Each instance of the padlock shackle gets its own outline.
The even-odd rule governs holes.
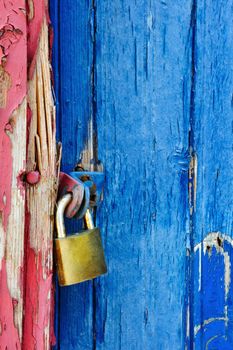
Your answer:
[[[87,228],[89,229],[93,229],[95,228],[92,216],[89,207],[86,211],[86,212],[84,216],[84,221],[86,225]]]
[[[56,215],[56,219],[57,237],[60,238],[64,238],[66,237],[66,233],[64,220],[64,216],[65,210],[68,205],[71,201],[72,199],[72,195],[71,193],[67,193],[58,201]],[[85,214],[84,217],[84,221],[88,229],[93,229],[95,228],[90,209],[87,209]]]
[[[72,196],[71,193],[68,193],[65,195],[58,201],[56,215],[56,219],[57,237],[60,238],[65,238],[66,236],[65,226],[64,221],[64,213],[67,206],[70,202],[72,200]]]

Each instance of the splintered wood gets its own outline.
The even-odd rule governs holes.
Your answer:
[[[30,15],[26,17],[26,6],[24,0],[8,1],[0,2],[0,161],[0,299],[0,349],[19,350],[50,349],[54,340],[53,331],[53,288],[52,283],[53,261],[53,219],[57,188],[57,178],[59,163],[57,156],[55,136],[55,111],[51,83],[51,69],[49,59],[49,37],[46,10],[46,3],[29,1]]]
[[[25,187],[20,176],[25,172],[26,158],[26,125],[27,103],[26,99],[27,77],[27,22],[25,14],[25,2],[21,0],[13,1],[0,1],[0,301],[0,349],[20,349],[22,344],[23,324],[24,292],[24,273],[25,201]]]
[[[39,171],[40,175],[40,181],[34,186],[27,185],[26,193],[28,212],[28,223],[29,231],[26,252],[27,260],[26,284],[33,287],[26,289],[24,347],[28,349],[36,347],[39,349],[49,349],[51,345],[50,333],[51,327],[51,320],[53,297],[51,291],[52,287],[53,251],[53,216],[56,197],[57,177],[56,151],[55,132],[55,112],[53,99],[51,90],[50,71],[48,45],[48,29],[46,21],[43,22],[34,73],[32,79],[29,83],[28,96],[28,100],[30,111],[30,122],[28,151],[27,172],[34,171]]]

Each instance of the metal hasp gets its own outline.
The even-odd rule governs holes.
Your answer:
[[[66,286],[78,283],[95,278],[107,272],[107,269],[104,256],[100,233],[99,229],[94,227],[92,217],[89,209],[88,208],[84,216],[84,221],[88,229],[81,233],[70,235],[72,236],[66,236],[64,221],[64,213],[66,208],[72,199],[72,195],[68,193],[58,201],[56,216],[57,237],[55,240],[55,248],[57,260],[58,278],[60,286]]]
[[[94,207],[98,206],[102,198],[104,182],[104,173],[102,172],[92,171],[94,172],[88,171],[84,171],[81,167],[82,171],[78,171],[72,172],[70,174],[73,178],[80,181],[80,180],[84,183],[85,187],[89,188],[90,192],[90,207]]]
[[[58,200],[62,198],[65,194],[70,193],[72,194],[72,198],[66,206],[65,215],[67,218],[71,218],[75,217],[77,219],[81,219],[84,215],[86,211],[89,206],[89,201],[90,195],[88,187],[84,186],[83,182],[77,178],[72,177],[65,173],[61,172],[59,177]]]

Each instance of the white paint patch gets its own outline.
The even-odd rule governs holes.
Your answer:
[[[228,252],[224,252],[224,260],[225,272],[224,277],[225,293],[225,300],[226,300],[228,296],[229,290],[231,279],[230,274],[231,270],[231,266],[230,259]]]
[[[18,187],[17,177],[24,170],[26,157],[26,114],[27,102],[25,98],[17,110],[15,110],[11,117],[14,123],[13,133],[8,134],[11,140],[12,146],[12,170],[11,197],[11,211],[9,216],[5,242],[3,246],[6,252],[7,282],[11,298],[14,298],[17,302],[14,308],[14,321],[17,328],[18,328],[20,339],[22,339],[23,301],[23,287],[21,284],[21,270],[23,266],[24,252],[24,232],[25,210],[25,198],[23,193],[24,189]]]
[[[226,302],[228,296],[230,287],[231,279],[231,265],[229,253],[226,251],[224,251],[224,242],[229,243],[233,248],[233,239],[229,236],[222,234],[219,232],[213,232],[208,234],[203,241],[195,246],[194,252],[199,254],[199,286],[198,291],[202,290],[201,289],[202,267],[201,261],[202,253],[206,254],[207,252],[210,258],[211,256],[213,247],[215,247],[216,251],[223,256],[224,260],[224,279],[225,299]],[[202,327],[208,324],[217,320],[224,320],[227,326],[228,320],[228,309],[227,304],[224,309],[224,317],[211,318],[205,321],[200,325],[194,326],[194,333],[196,337],[196,335]]]
[[[151,31],[153,27],[153,16],[151,12],[150,13],[147,18],[147,25],[150,30]]]
[[[214,318],[215,317],[211,318],[210,318],[206,320],[200,325],[194,327],[194,335],[196,336],[197,334],[200,330],[202,328],[206,325],[211,323],[215,321],[222,321],[222,320],[226,322],[229,320],[227,319],[226,321],[226,317],[218,317]]]
[[[226,318],[225,322],[225,326],[227,326],[229,320],[228,317],[228,307],[226,304],[224,308],[225,320]]]
[[[222,234],[219,232],[211,232],[213,233],[209,233],[204,239],[203,242],[200,243],[195,246],[194,251],[195,252],[199,249],[200,249],[203,244],[203,248],[204,254],[206,253],[208,245],[210,247],[215,247],[218,252],[221,252],[221,247],[218,242],[220,238],[221,243],[222,242],[226,241],[227,242],[233,247],[233,239],[229,236]]]
[[[4,192],[3,199],[3,203],[5,207],[7,203],[7,198],[5,193]]]
[[[216,250],[216,251],[224,257],[224,264],[225,268],[224,277],[225,295],[225,299],[227,299],[228,294],[231,281],[230,275],[231,273],[231,267],[230,258],[228,252],[224,252],[224,241],[228,242],[233,248],[233,240],[230,236],[224,235],[219,232],[213,232],[206,236],[204,240],[202,242],[195,246],[194,251],[196,253],[199,249],[199,280],[201,279],[200,258],[200,253],[203,249],[203,251],[205,255],[207,251],[210,256],[211,256],[211,251],[214,246]]]

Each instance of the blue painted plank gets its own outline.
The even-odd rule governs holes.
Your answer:
[[[99,218],[109,269],[108,275],[97,280],[61,290],[58,303],[57,349],[67,350],[96,349],[102,350],[185,349],[186,332],[188,261],[185,256],[189,250],[189,213],[188,192],[189,134],[192,40],[191,0],[171,2],[164,1],[153,3],[149,0],[101,1],[92,2],[72,0],[61,2],[53,0],[52,7],[56,41],[54,61],[57,97],[59,105],[59,137],[63,143],[63,170],[72,170],[87,139],[87,126],[90,119],[94,119],[94,127],[98,134],[98,156],[105,166],[106,177],[104,201],[99,211]]]
[[[63,147],[62,170],[68,172],[72,171],[80,157],[80,153],[83,148],[87,138],[88,121],[91,117],[92,111],[92,68],[93,50],[92,35],[93,31],[92,22],[92,1],[80,1],[68,0],[64,1],[52,0],[50,3],[50,14],[54,31],[53,63],[55,86],[57,117],[57,139],[62,142]],[[92,325],[93,313],[93,301],[92,282],[87,282],[79,285],[62,288],[56,290],[56,332],[57,344],[55,349],[62,349],[66,350],[73,349],[92,349],[93,339],[93,329]],[[77,226],[73,222],[68,225],[68,232],[77,232]]]
[[[186,244],[189,248],[188,203],[189,130],[191,59],[191,1],[166,2],[136,1],[96,1],[97,22],[96,41],[96,69],[97,121],[99,157],[105,166],[106,172],[105,196],[100,215],[100,225],[102,229],[109,268],[108,276],[97,281],[96,288],[96,317],[95,328],[96,338],[95,349],[101,350],[132,349],[180,350],[185,349],[186,333],[185,317],[186,313]]]
[[[193,151],[196,155],[197,163],[195,174],[196,180],[196,203],[194,212],[192,216],[194,256],[193,265],[193,317],[192,338],[193,348],[210,350],[219,349],[233,349],[233,314],[232,271],[233,261],[232,238],[232,221],[233,203],[232,197],[233,175],[233,135],[232,122],[233,118],[232,105],[233,65],[233,45],[232,36],[233,32],[232,1],[208,1],[201,0],[196,2],[195,15],[196,27],[194,45],[194,54],[195,78],[193,82],[193,116],[192,120],[193,140]]]
[[[92,37],[93,33],[93,23],[92,1],[74,1],[70,0],[63,2],[52,0],[54,14],[57,10],[57,15],[54,19],[55,25],[54,24],[55,36],[54,61],[56,84],[57,99],[59,104],[59,117],[58,128],[61,130],[58,136],[63,145],[63,160],[62,164],[63,170],[69,172],[73,170],[78,160],[87,138],[87,124],[92,112],[92,71],[93,49]]]

